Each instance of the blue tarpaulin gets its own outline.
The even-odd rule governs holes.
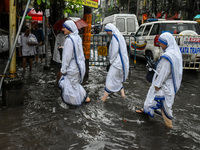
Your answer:
[[[200,19],[200,14],[199,14],[195,16],[194,19]]]

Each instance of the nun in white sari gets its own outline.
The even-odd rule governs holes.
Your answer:
[[[164,51],[164,52],[157,64],[156,70],[157,74],[155,72],[151,86],[149,89],[146,99],[144,103],[143,111],[152,117],[154,116],[154,112],[160,112],[159,109],[161,110],[161,113],[164,119],[166,126],[172,128],[172,121],[173,117],[172,106],[174,102],[175,95],[178,91],[180,87],[182,78],[182,55],[178,46],[172,34],[166,32],[162,34],[161,34],[159,38],[160,45]]]
[[[124,89],[123,84],[125,81],[128,75],[129,71],[129,59],[127,53],[127,48],[126,43],[124,38],[120,32],[113,24],[110,23],[105,26],[105,32],[106,30],[107,34],[112,35],[112,39],[109,46],[109,61],[111,65],[108,72],[106,80],[105,90],[104,95],[102,99],[105,102],[108,96],[111,92],[116,92],[121,91],[121,96],[124,97],[125,97]]]
[[[85,90],[81,85],[82,82],[85,74],[85,59],[82,46],[82,41],[79,35],[78,34],[78,30],[74,22],[70,20],[68,20],[64,22],[63,26],[64,26],[62,30],[63,30],[65,35],[68,35],[68,37],[65,41],[63,50],[61,71],[62,75],[59,81],[59,86],[61,90],[61,96],[63,101],[67,104],[75,106],[80,106],[82,103],[91,101],[90,100],[88,96],[87,98],[87,94]]]

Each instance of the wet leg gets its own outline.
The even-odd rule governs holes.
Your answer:
[[[36,54],[35,57],[36,62],[38,62],[39,56],[40,55]]]
[[[101,100],[104,101],[106,101],[109,94],[109,93],[105,91],[103,96]]]
[[[173,128],[172,124],[172,120],[168,119],[165,115],[163,109],[162,110],[162,115],[166,126],[170,128]]]
[[[26,59],[27,58],[23,57],[23,72],[27,71],[26,70]]]
[[[40,61],[42,64],[43,60],[43,57],[41,53],[40,57]]]
[[[124,98],[126,97],[125,94],[124,88],[122,88],[120,92],[121,92],[121,97]]]
[[[58,83],[62,75],[62,74],[59,70],[57,73],[57,83]]]
[[[31,73],[32,69],[32,58],[29,58],[29,68],[30,66],[29,70]]]

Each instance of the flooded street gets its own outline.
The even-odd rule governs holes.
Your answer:
[[[174,129],[169,129],[165,127],[161,116],[156,115],[152,118],[135,113],[135,107],[142,107],[150,84],[145,78],[147,69],[144,62],[137,60],[137,68],[131,67],[128,79],[124,84],[126,99],[120,98],[120,93],[111,94],[105,103],[100,100],[103,95],[106,76],[107,72],[105,67],[100,67],[90,66],[89,79],[83,84],[91,99],[91,102],[80,107],[69,107],[69,109],[64,109],[58,105],[58,99],[60,95],[60,91],[56,83],[56,68],[51,66],[50,70],[43,70],[43,65],[34,63],[33,72],[22,75],[22,66],[20,61],[17,69],[19,77],[23,80],[24,84],[21,92],[24,96],[24,105],[15,107],[4,108],[0,107],[0,150],[20,150],[24,149],[35,150],[74,150],[105,150],[122,149],[132,150],[136,149],[153,150],[167,150],[171,149],[180,150],[200,150],[200,75],[200,71],[184,71],[181,87],[175,98],[175,102],[173,106],[174,117],[173,122]],[[130,65],[133,66],[133,58],[131,58]]]

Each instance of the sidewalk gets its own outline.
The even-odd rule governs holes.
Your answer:
[[[0,104],[5,105],[5,103],[1,100],[5,99],[9,101],[8,102],[15,105],[18,104],[18,103],[14,101],[18,101],[18,99],[20,99],[19,101],[24,101],[21,96],[25,91],[26,95],[28,91],[26,91],[28,86],[30,86],[29,84],[35,85],[36,87],[33,89],[37,89],[37,86],[36,83],[40,83],[43,78],[45,81],[45,76],[47,81],[48,79],[48,73],[50,73],[52,77],[52,78],[56,78],[56,66],[52,64],[51,66],[51,54],[50,47],[48,47],[47,52],[47,58],[45,53],[45,55],[43,55],[43,61],[41,64],[40,59],[37,63],[34,58],[33,61],[32,72],[29,71],[29,64],[27,63],[26,67],[26,71],[24,74],[22,64],[22,58],[18,57],[17,56],[16,63],[16,76],[15,78],[5,77],[4,80],[4,85],[5,87],[2,86],[0,93]],[[4,58],[5,59],[0,59],[1,66],[0,69],[0,73],[3,74],[5,67],[7,63],[8,59]],[[9,66],[6,74],[9,74],[9,68],[10,70]],[[3,99],[4,94],[6,95],[6,99],[5,96]],[[21,84],[23,84],[22,88],[21,85]],[[15,100],[11,100],[11,99],[15,99]],[[21,103],[19,102],[19,103],[20,105]]]

